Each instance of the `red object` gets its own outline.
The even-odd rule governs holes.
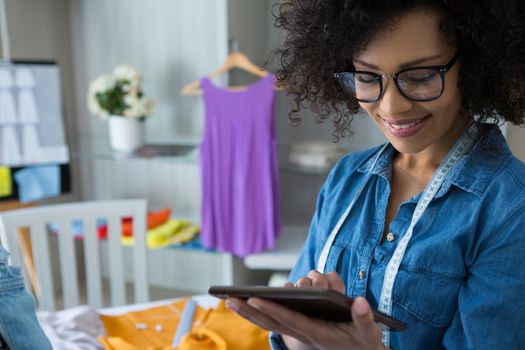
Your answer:
[[[171,214],[171,210],[168,208],[166,208],[156,212],[148,212],[147,217],[147,230],[158,226],[166,222],[169,218]],[[133,223],[131,217],[123,217],[121,227],[123,232],[121,233],[123,237],[133,237]],[[97,235],[99,240],[107,239],[108,235],[108,229],[107,224],[102,224],[97,229]]]

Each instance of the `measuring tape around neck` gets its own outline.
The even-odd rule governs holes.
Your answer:
[[[446,176],[462,155],[466,154],[476,140],[477,134],[477,127],[473,122],[466,130],[450,151],[444,161],[443,161],[419,200],[413,215],[409,228],[400,241],[388,265],[386,270],[380,299],[379,310],[391,316],[392,301],[391,300],[393,285],[401,262],[412,234],[413,228],[417,223],[430,202],[438,191]],[[368,173],[345,211],[330,234],[324,246],[317,263],[317,270],[321,273],[325,273],[326,264],[331,247],[342,226],[362,192],[366,184],[371,176],[371,172],[389,144],[387,142],[378,153],[369,169]],[[383,337],[383,344],[388,347],[390,342],[390,333],[387,328],[384,328]]]
[[[386,143],[380,150],[374,160],[370,167],[366,177],[361,183],[359,188],[345,211],[330,234],[324,246],[317,263],[317,271],[323,274],[325,273],[325,268],[328,257],[329,252],[338,233],[342,225],[348,216],[358,198],[363,190],[364,187],[371,175],[371,173],[380,157],[388,146],[390,143]]]
[[[384,277],[378,309],[382,312],[391,315],[392,307],[392,293],[395,280],[402,260],[409,242],[412,236],[414,228],[422,216],[431,201],[437,193],[449,172],[460,159],[463,155],[467,153],[473,145],[477,136],[477,125],[472,123],[466,130],[454,145],[440,165],[430,182],[426,187],[416,206],[408,229],[399,242],[392,257],[388,263]],[[388,328],[384,327],[382,340],[384,345],[388,347],[390,343],[390,332]]]

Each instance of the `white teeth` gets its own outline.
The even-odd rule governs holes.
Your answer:
[[[414,122],[414,123],[398,125],[390,124],[393,128],[398,130],[411,128],[417,124],[417,122]]]
[[[390,125],[390,126],[397,130],[407,129],[412,127],[422,122],[425,118],[423,118],[421,119],[416,121],[408,124],[394,124],[386,122]]]

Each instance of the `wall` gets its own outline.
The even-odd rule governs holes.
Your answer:
[[[48,0],[35,2],[30,0],[7,0],[7,10],[11,17],[17,19],[9,22],[13,56],[21,58],[55,58],[61,66],[68,131],[72,148],[84,153],[74,174],[76,192],[75,200],[81,195],[83,200],[140,197],[149,198],[151,208],[170,206],[176,215],[198,218],[200,207],[199,171],[196,164],[159,162],[146,160],[103,159],[91,156],[83,141],[89,138],[94,144],[107,139],[107,124],[90,115],[85,106],[85,96],[90,81],[98,75],[109,71],[119,63],[135,64],[144,73],[146,94],[157,98],[157,111],[146,123],[148,141],[199,140],[202,129],[203,108],[200,97],[183,97],[178,93],[182,86],[218,67],[227,55],[229,38],[237,39],[240,51],[244,52],[257,64],[263,64],[276,42],[278,34],[270,14],[272,2],[264,0],[253,1],[229,0],[214,1],[212,7],[202,2],[161,0],[147,4],[138,0],[74,0]],[[286,224],[304,224],[310,219],[318,190],[324,180],[324,175],[307,175],[284,171],[281,175],[284,218]],[[281,92],[276,99],[276,116],[281,152],[285,153],[290,143],[311,139],[331,140],[332,128],[329,121],[317,126],[308,110],[303,113],[304,122],[299,127],[288,127],[287,115],[289,106],[287,98]],[[370,128],[364,118],[364,127],[358,127],[353,139],[341,142],[364,147],[375,143],[374,128]],[[232,84],[249,83],[255,77],[236,71],[231,76]],[[304,186],[311,190],[303,191]]]
[[[228,27],[229,51],[237,50],[245,54],[255,64],[259,66],[263,65],[268,53],[268,33],[266,29],[269,15],[267,8],[268,0],[253,0],[249,1],[243,0],[228,0]],[[229,84],[233,86],[247,84],[251,83],[258,79],[256,76],[239,70],[232,70],[229,75]]]
[[[157,105],[154,114],[146,121],[147,141],[152,143],[188,140],[195,143],[199,142],[203,123],[203,106],[200,96],[181,96],[179,92],[183,86],[216,68],[227,56],[227,0],[218,0],[210,2],[186,0],[159,0],[152,2],[137,0],[77,0],[70,2],[71,7],[73,50],[77,88],[76,98],[79,123],[78,133],[80,138],[107,142],[107,124],[90,115],[85,106],[85,98],[89,82],[97,76],[112,70],[115,65],[125,63],[134,65],[143,73],[145,93],[156,99]],[[89,156],[82,160],[82,186],[84,199],[126,198],[140,197],[147,198],[151,208],[171,207],[175,216],[199,217],[200,209],[200,184],[197,164],[141,160],[103,159]],[[90,152],[88,145],[85,152]]]
[[[69,9],[70,2],[66,0],[5,0],[9,34],[11,57],[15,59],[32,59],[53,60],[57,62],[61,71],[61,80],[66,127],[70,145],[75,148],[76,140],[71,137],[77,129],[76,107],[74,99],[75,91],[73,64],[71,55]],[[73,188],[71,194],[65,195],[59,198],[43,201],[49,203],[59,201],[74,201],[79,199],[80,195],[79,171],[78,162],[72,160],[72,170]]]
[[[523,162],[525,162],[525,127],[519,127],[512,125],[508,125],[507,128],[509,146],[514,154],[516,156]]]
[[[71,6],[73,53],[75,64],[75,72],[78,89],[76,96],[79,119],[79,134],[84,135],[107,135],[107,125],[90,115],[85,106],[85,97],[89,82],[97,76],[111,71],[115,65],[126,63],[134,65],[143,73],[145,93],[156,99],[157,104],[155,113],[146,123],[148,139],[173,141],[173,138],[198,138],[202,128],[202,106],[198,98],[184,97],[179,94],[180,89],[186,84],[200,77],[218,65],[226,55],[227,48],[226,19],[226,0],[218,0],[210,2],[183,0],[172,1],[168,0],[147,1],[139,0],[77,0],[70,2]]]

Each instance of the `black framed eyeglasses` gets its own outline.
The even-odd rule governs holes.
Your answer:
[[[392,78],[400,93],[409,100],[420,102],[432,101],[440,97],[443,93],[445,86],[445,74],[453,67],[460,55],[460,51],[452,58],[448,64],[440,66],[424,66],[407,68],[393,74],[385,75],[367,71],[354,71],[335,73],[333,74],[345,92],[354,96],[358,101],[366,103],[376,102],[382,97],[384,89],[383,79]]]

